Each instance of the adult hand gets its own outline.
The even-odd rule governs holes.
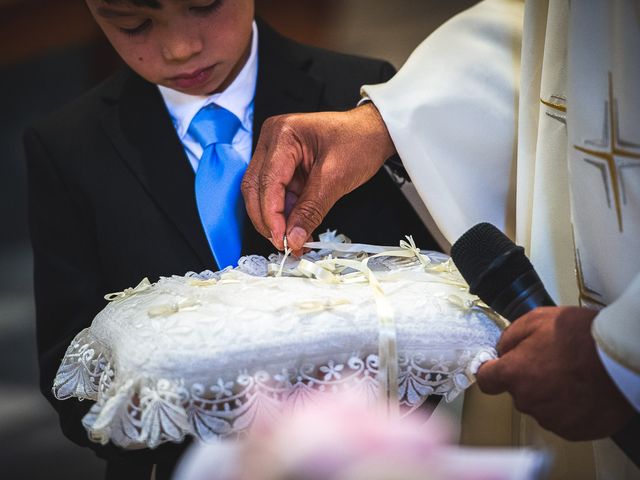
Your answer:
[[[497,346],[500,358],[484,363],[477,373],[477,382],[482,391],[489,394],[496,394],[508,391],[512,396],[517,409],[534,417],[542,427],[570,440],[590,440],[609,436],[621,429],[634,416],[634,410],[610,379],[599,358],[594,340],[591,335],[591,324],[598,311],[577,307],[541,307],[524,315],[505,330]]]
[[[263,125],[255,152],[242,182],[242,189],[248,214],[258,232],[270,239],[277,249],[283,249],[283,237],[286,232],[289,247],[299,253],[304,243],[338,199],[364,183],[373,176],[388,158],[395,153],[395,148],[377,109],[370,103],[346,112],[331,112],[283,115],[268,119]]]

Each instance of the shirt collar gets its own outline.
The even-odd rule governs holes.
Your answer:
[[[240,119],[242,128],[251,133],[254,112],[252,106],[257,80],[257,47],[258,35],[257,26],[254,20],[252,27],[251,51],[246,63],[233,81],[224,91],[207,96],[198,96],[190,95],[162,86],[158,86],[160,92],[174,124],[178,135],[181,140],[186,136],[191,121],[201,108],[213,103],[230,111]]]

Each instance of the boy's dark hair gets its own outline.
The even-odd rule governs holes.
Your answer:
[[[106,3],[111,4],[117,4],[128,3],[132,4],[136,6],[144,6],[154,8],[161,8],[161,3],[157,0],[102,0]]]

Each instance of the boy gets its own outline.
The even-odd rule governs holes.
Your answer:
[[[278,35],[263,23],[255,24],[253,0],[86,0],[91,13],[128,67],[25,133],[29,173],[30,222],[34,257],[38,344],[42,391],[59,413],[63,432],[76,443],[90,447],[108,461],[107,478],[149,478],[154,464],[156,478],[167,478],[183,446],[163,445],[156,449],[125,452],[111,445],[100,446],[89,441],[80,421],[90,404],[56,400],[51,397],[52,382],[66,347],[77,333],[88,326],[105,303],[102,295],[137,284],[141,278],[217,269],[235,262],[240,254],[268,254],[274,249],[254,230],[242,208],[220,214],[225,221],[234,218],[240,230],[223,225],[238,240],[225,243],[210,232],[224,222],[211,222],[205,208],[225,206],[239,199],[238,171],[234,182],[205,183],[206,188],[198,189],[199,168],[211,152],[191,127],[205,107],[221,110],[235,122],[229,155],[248,163],[262,124],[267,117],[283,113],[346,109],[357,103],[359,84],[384,82],[394,74],[390,64],[337,54],[297,44]],[[422,248],[437,248],[387,172],[383,172],[339,203],[320,229],[335,228],[358,241],[394,245],[406,234],[411,233]],[[230,256],[217,249],[232,249]]]

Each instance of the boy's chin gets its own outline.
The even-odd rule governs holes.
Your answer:
[[[194,96],[208,96],[213,94],[217,92],[217,88],[197,89],[186,89],[178,88],[174,86],[167,86],[167,87],[183,94]]]
[[[202,75],[192,78],[188,78],[170,79],[162,83],[162,85],[169,88],[188,95],[199,96],[206,96],[221,90],[221,82],[210,74],[213,72],[203,72]]]
[[[174,84],[164,84],[163,86],[184,94],[194,96],[208,96],[214,93],[218,90],[217,85],[197,88],[187,88],[179,87]]]

